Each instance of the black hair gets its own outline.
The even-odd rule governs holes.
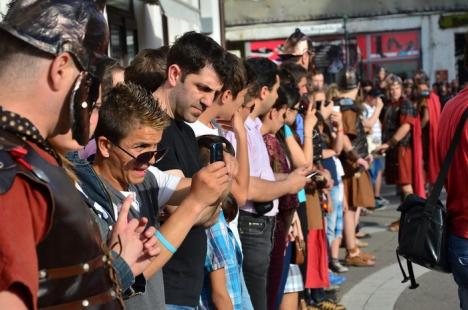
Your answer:
[[[167,69],[172,65],[177,64],[182,70],[182,82],[188,74],[197,74],[199,71],[207,66],[212,66],[222,83],[225,81],[228,76],[229,72],[226,62],[225,50],[211,38],[206,35],[192,31],[186,33],[176,40],[174,44],[170,49],[167,58]]]
[[[286,106],[290,108],[294,107],[299,101],[301,98],[299,91],[296,86],[281,83],[279,88],[278,91],[278,97],[274,105],[273,104],[273,108],[277,109],[277,110],[282,108],[280,107]]]
[[[305,68],[298,64],[292,63],[285,63],[280,66],[279,71],[279,76],[282,83],[297,86],[301,79],[305,77],[307,77],[308,72]]]
[[[278,73],[277,67],[275,63],[267,58],[249,58],[246,62],[250,67],[255,74],[256,78],[249,88],[248,93],[248,98],[255,98],[259,96],[261,90],[265,85],[271,91],[276,82],[276,78]]]

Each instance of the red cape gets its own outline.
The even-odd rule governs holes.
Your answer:
[[[413,141],[413,190],[415,194],[423,198],[426,198],[424,173],[423,160],[422,136],[421,121],[419,116],[417,116],[412,127]]]
[[[428,102],[429,122],[429,146],[427,179],[430,184],[434,184],[436,180],[439,173],[440,168],[440,164],[438,160],[438,148],[436,143],[438,134],[439,120],[441,112],[441,106],[439,98],[434,92],[431,92]]]

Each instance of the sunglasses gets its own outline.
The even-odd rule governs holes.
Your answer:
[[[168,149],[166,148],[159,150],[151,151],[142,153],[137,156],[132,155],[132,154],[117,144],[112,143],[125,153],[131,157],[135,160],[135,166],[139,167],[149,163],[153,158],[155,159],[155,163],[157,163],[164,158],[164,157],[167,153]]]

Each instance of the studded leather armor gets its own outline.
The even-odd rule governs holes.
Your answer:
[[[53,166],[40,156],[26,143],[16,136],[0,129],[0,194],[8,191],[11,187],[15,178],[20,175],[32,183],[42,186],[44,195],[50,197],[51,204],[50,209],[49,228],[43,240],[37,245],[39,285],[38,300],[38,306],[42,309],[122,309],[122,304],[118,295],[119,289],[111,264],[110,256],[100,235],[98,227],[90,214],[90,210],[75,188],[73,183],[60,167]],[[18,153],[22,157],[18,161]]]

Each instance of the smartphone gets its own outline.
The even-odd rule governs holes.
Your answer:
[[[324,105],[323,101],[319,100],[320,101],[316,101],[316,110],[319,111],[321,110],[321,106]]]
[[[224,160],[223,155],[223,143],[219,142],[211,145],[210,150],[210,163],[213,163],[218,161],[222,161]]]
[[[336,112],[340,112],[341,109],[340,106],[334,105],[333,107],[333,111]]]
[[[318,174],[318,171],[314,171],[316,172],[313,172],[306,176],[306,178],[310,178]]]

